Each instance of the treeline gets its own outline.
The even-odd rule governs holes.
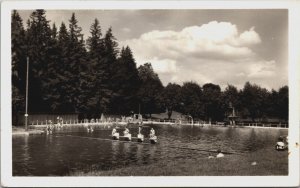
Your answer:
[[[29,113],[77,113],[85,117],[100,117],[101,113],[110,114],[127,115],[132,112],[150,115],[168,110],[169,115],[175,110],[199,119],[208,120],[223,120],[227,115],[229,104],[233,105],[241,117],[260,118],[267,117],[288,118],[288,87],[284,86],[277,91],[273,90],[271,92],[254,84],[246,83],[242,91],[229,84],[223,92],[219,86],[209,83],[201,87],[195,82],[186,82],[181,86],[171,82],[164,88],[158,76],[154,71],[150,62],[137,67],[130,46],[119,47],[117,39],[113,36],[112,27],[103,33],[99,21],[95,19],[90,28],[90,35],[85,42],[79,25],[74,13],[67,24],[62,22],[58,29],[54,23],[51,27],[46,17],[46,10],[36,10],[32,12],[25,28],[22,20],[16,9],[12,13],[11,33],[12,45],[12,107],[13,117],[17,117],[17,114],[24,113],[25,106],[26,66],[27,56],[30,62],[29,69],[29,90],[28,99]]]

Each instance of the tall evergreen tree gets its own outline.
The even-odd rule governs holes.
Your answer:
[[[120,56],[114,67],[115,67],[114,72],[112,79],[113,81],[112,85],[114,94],[114,98],[112,100],[112,107],[114,112],[120,114],[127,114],[131,111],[137,111],[139,103],[137,99],[137,92],[140,86],[140,82],[138,72],[135,61],[133,57],[131,49],[127,46],[128,47],[123,47],[121,51]]]
[[[90,30],[91,35],[87,41],[87,48],[89,49],[88,54],[88,58],[89,64],[88,69],[89,75],[88,73],[87,77],[88,82],[85,84],[86,90],[89,90],[89,93],[85,93],[87,97],[85,101],[86,101],[87,109],[89,114],[94,114],[99,117],[102,111],[103,107],[101,102],[102,98],[102,92],[108,89],[108,84],[103,83],[107,77],[107,72],[104,67],[103,61],[105,49],[104,42],[102,38],[102,34],[100,25],[98,19],[95,19],[93,24],[91,25]],[[103,87],[106,86],[106,88]]]
[[[68,103],[69,104],[65,110],[78,113],[84,110],[84,104],[81,98],[81,91],[85,92],[81,88],[85,83],[86,66],[85,66],[87,54],[84,45],[83,35],[81,33],[82,28],[78,26],[78,22],[76,18],[74,12],[69,21],[69,34],[68,32],[69,39],[67,51],[67,61],[65,65],[65,73],[64,90],[66,93],[65,98]]]
[[[42,81],[41,76],[42,78],[47,70],[47,65],[49,61],[49,56],[48,52],[51,40],[51,30],[49,25],[49,21],[46,19],[45,10],[41,9],[32,12],[30,16],[30,21],[29,19],[26,35],[26,41],[28,46],[27,50],[29,58],[30,65],[29,70],[29,112],[34,112],[49,111],[48,105],[43,99],[43,92]]]
[[[51,112],[59,112],[60,110],[61,103],[62,101],[60,92],[61,92],[60,84],[62,80],[60,76],[61,76],[61,68],[60,64],[63,62],[61,62],[60,49],[58,39],[58,34],[57,29],[55,24],[53,24],[51,31],[51,37],[49,41],[47,51],[48,61],[46,65],[46,70],[44,74],[41,78],[43,90],[43,98],[47,103],[50,107]]]
[[[16,126],[18,123],[18,113],[19,113],[24,110],[25,97],[25,92],[26,68],[26,54],[25,49],[26,51],[25,40],[25,31],[23,26],[23,22],[19,14],[16,10],[13,10],[12,15],[11,29],[11,33],[12,67],[12,112],[13,122]]]
[[[97,70],[101,76],[100,79],[101,79],[100,84],[96,86],[98,87],[97,93],[98,91],[97,96],[99,96],[100,100],[100,104],[99,104],[101,111],[105,113],[110,112],[111,98],[114,97],[113,89],[113,82],[112,78],[115,71],[115,65],[117,60],[118,50],[118,44],[116,40],[116,39],[112,33],[112,28],[110,27],[107,31],[103,39],[104,47],[104,52],[101,61]]]

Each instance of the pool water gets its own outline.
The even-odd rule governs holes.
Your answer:
[[[63,176],[67,175],[73,171],[80,170],[86,172],[93,170],[108,170],[121,168],[133,165],[142,165],[154,163],[159,160],[172,161],[179,159],[191,159],[207,157],[210,152],[219,149],[226,153],[241,153],[250,152],[267,147],[273,147],[278,137],[282,135],[287,135],[288,129],[239,128],[219,127],[199,127],[185,126],[181,127],[172,125],[150,125],[143,127],[142,132],[146,138],[145,143],[112,141],[110,138],[111,130],[95,128],[94,132],[90,133],[83,127],[64,128],[60,130],[55,130],[52,135],[47,135],[13,136],[12,144],[13,146],[13,176]],[[148,137],[151,127],[154,128],[158,137],[158,144],[149,144]],[[138,127],[131,127],[130,130],[132,136],[136,137],[138,131]],[[124,129],[118,129],[121,135]]]

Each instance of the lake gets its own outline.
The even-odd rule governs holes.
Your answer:
[[[79,170],[86,172],[93,170],[111,170],[136,165],[143,165],[155,163],[163,159],[167,163],[176,160],[194,159],[196,158],[207,157],[210,152],[220,149],[225,153],[232,153],[237,154],[251,152],[267,147],[274,147],[279,135],[288,135],[288,129],[242,128],[220,127],[213,126],[205,127],[188,126],[162,125],[151,125],[143,127],[142,132],[147,138],[151,127],[154,128],[158,137],[158,144],[149,144],[147,140],[143,143],[114,141],[110,139],[111,129],[107,130],[96,127],[93,133],[88,133],[84,127],[66,127],[60,130],[56,130],[52,135],[13,136],[12,142],[13,146],[13,176],[64,176],[69,174],[74,171]],[[138,128],[130,127],[131,136],[137,136]],[[117,129],[121,134],[124,129]]]

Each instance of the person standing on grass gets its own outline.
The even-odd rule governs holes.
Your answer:
[[[218,154],[217,153],[216,158],[223,158],[224,156],[224,155],[221,151],[220,149],[217,150]]]

